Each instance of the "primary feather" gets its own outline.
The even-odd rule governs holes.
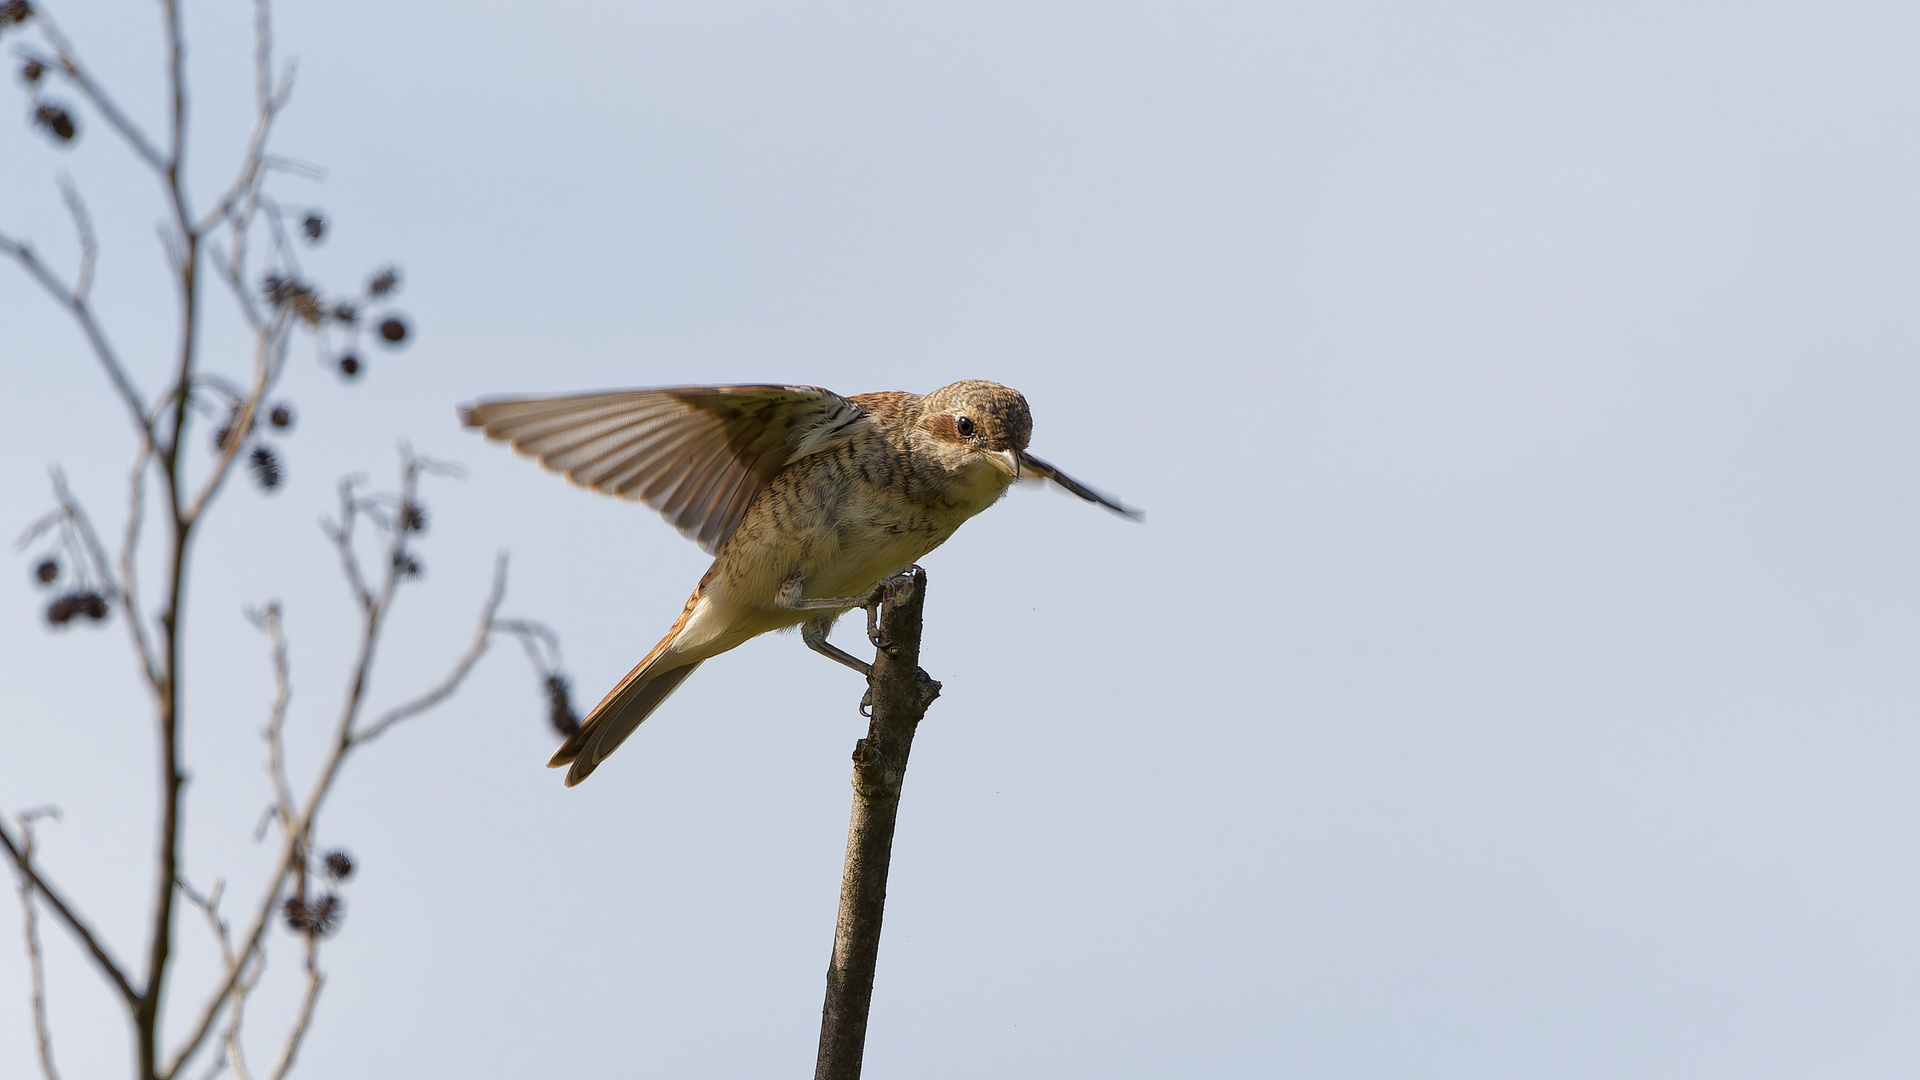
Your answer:
[[[487,399],[462,408],[461,420],[581,485],[599,492],[647,504],[712,555],[739,526],[754,497],[789,463],[845,444],[869,423],[865,411],[843,397],[817,387],[754,385],[750,386],[663,388],[541,398]]]

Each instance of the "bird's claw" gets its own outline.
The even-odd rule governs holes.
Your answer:
[[[882,580],[866,597],[864,607],[867,618],[867,636],[870,643],[876,648],[891,651],[880,632],[879,624],[886,597],[886,580]]]

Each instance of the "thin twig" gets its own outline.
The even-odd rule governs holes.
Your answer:
[[[200,490],[188,504],[182,515],[187,524],[196,521],[224,483],[247,441],[245,437],[255,423],[262,403],[277,383],[283,370],[292,327],[292,315],[283,309],[265,330],[256,333],[254,382],[235,406],[235,413],[230,422],[232,435],[220,446],[220,453]]]
[[[496,629],[495,616],[504,597],[508,563],[508,556],[503,552],[497,556],[492,588],[482,611],[474,637],[468,649],[441,684],[412,701],[390,709],[365,729],[352,733],[351,740],[356,745],[372,741],[400,722],[430,709],[454,693],[486,650]]]
[[[186,129],[186,97],[185,46],[180,8],[177,0],[164,0],[169,58],[169,84],[171,92],[171,158],[167,166],[177,198],[184,195],[180,186],[179,167],[184,158]],[[179,216],[184,223],[191,216],[183,212]]]
[[[73,219],[80,244],[81,258],[72,292],[76,301],[84,303],[90,291],[97,254],[97,243],[90,216],[76,187],[69,176],[63,174],[59,181],[64,201]]]
[[[255,0],[255,47],[256,107],[264,116],[272,111],[272,98],[269,93],[269,85],[271,74],[271,9],[269,0]]]
[[[273,122],[290,98],[295,68],[291,61],[283,71],[277,89],[270,90],[272,79],[272,48],[270,0],[255,0],[255,50],[256,122],[243,158],[240,173],[230,189],[196,226],[198,232],[204,233],[232,214],[235,207],[244,200],[250,202],[257,196],[260,183],[272,160],[264,149]],[[253,210],[251,206],[239,219],[242,223],[251,218]]]
[[[263,976],[266,965],[266,955],[264,951],[256,953],[257,960],[250,975],[236,983],[228,1028],[222,1041],[225,1051],[221,1057],[223,1062],[234,1070],[237,1080],[251,1080],[251,1075],[247,1067],[243,1048],[239,1037],[245,1021],[245,1008],[249,998]],[[218,1068],[210,1071],[206,1080],[218,1075]]]
[[[266,967],[265,936],[289,884],[302,897],[316,819],[351,750],[451,696],[471,673],[493,632],[515,633],[535,653],[537,636],[558,661],[558,641],[536,624],[498,620],[507,564],[501,559],[473,643],[439,685],[362,727],[379,640],[399,585],[417,571],[408,549],[417,477],[444,468],[405,451],[399,514],[343,485],[343,518],[333,532],[363,617],[360,651],[329,750],[302,803],[287,778],[284,739],[290,696],[287,648],[277,606],[258,618],[273,644],[275,692],[268,728],[269,756],[282,842],[276,869],[240,935],[220,910],[223,886],[204,897],[179,877],[184,799],[182,660],[188,555],[197,525],[228,479],[264,400],[283,372],[290,339],[301,315],[284,304],[262,304],[248,287],[247,244],[262,218],[274,246],[270,266],[298,268],[286,220],[262,188],[271,170],[313,175],[316,169],[266,152],[276,117],[290,98],[294,68],[288,63],[275,81],[269,0],[254,0],[256,116],[233,184],[204,216],[194,216],[186,178],[187,88],[182,12],[179,0],[163,0],[169,138],[164,149],[131,121],[81,63],[70,41],[39,11],[53,59],[42,62],[69,80],[163,181],[171,213],[159,226],[181,304],[171,377],[151,404],[136,390],[90,301],[100,252],[92,221],[77,188],[63,177],[60,187],[78,237],[81,256],[70,288],[27,242],[0,235],[0,256],[10,256],[74,316],[141,436],[128,482],[128,520],[116,573],[84,510],[58,476],[62,538],[76,565],[95,569],[105,592],[125,605],[130,631],[154,695],[163,790],[144,982],[139,991],[90,928],[35,868],[29,824],[20,845],[0,821],[0,844],[13,855],[28,916],[44,1071],[53,1074],[44,1016],[36,894],[88,949],[105,976],[119,989],[132,1015],[141,1076],[171,1080],[224,1021],[224,1049],[208,1076],[228,1068],[250,1080],[240,1037],[246,1006]],[[201,387],[214,381],[199,374],[201,243],[223,225],[232,232],[228,257],[212,256],[256,334],[252,380],[229,394],[234,431],[195,488],[186,441]],[[160,1016],[174,944],[176,901],[199,907],[216,936],[226,971],[164,1069]],[[157,621],[150,634],[135,574],[145,518],[149,467],[164,486],[155,527],[168,547],[151,601]],[[319,934],[308,933],[305,1001],[268,1077],[283,1080],[312,1025],[324,978],[317,961]],[[388,535],[385,565],[371,585],[355,557],[353,531],[361,516],[378,524]]]
[[[224,892],[224,881],[218,881],[210,894],[202,895],[192,888],[183,878],[175,884],[183,896],[203,913],[221,949],[223,960],[230,967],[233,961],[229,923],[219,914],[218,907]]]
[[[31,988],[31,1002],[39,1061],[46,1080],[60,1080],[53,1059],[51,1033],[47,1018],[43,957],[38,931],[38,914],[33,898],[32,880],[24,871],[25,864],[31,860],[34,844],[33,821],[39,817],[59,818],[59,811],[53,807],[43,807],[21,813],[15,818],[22,832],[22,872],[20,876],[19,892],[24,914],[24,935],[29,957]]]
[[[30,850],[15,842],[4,824],[0,822],[0,847],[4,847],[12,858],[24,885],[31,885],[59,918],[87,949],[97,965],[129,1005],[137,1004],[142,995],[135,990],[120,966],[104,948],[89,925],[76,914],[57,889],[51,885],[32,863]]]
[[[159,1077],[169,1080],[206,1039],[223,1010],[232,1001],[249,959],[258,953],[288,878],[303,874],[314,821],[348,755],[356,746],[419,711],[411,706],[443,700],[457,688],[477,658],[472,649],[456,665],[453,675],[421,699],[391,711],[363,731],[358,727],[384,622],[401,579],[409,534],[401,514],[384,522],[389,537],[385,567],[378,590],[370,589],[359,575],[357,559],[353,555],[354,525],[369,500],[357,496],[352,480],[341,484],[342,523],[327,530],[341,551],[343,567],[364,607],[359,653],[351,672],[347,696],[335,725],[328,752],[303,803],[299,802],[285,833],[277,867],[244,935],[239,940],[234,954],[240,959],[207,1000],[196,1022]],[[446,473],[449,467],[403,450],[401,506],[416,505],[417,478],[424,473]],[[482,627],[490,626],[504,588],[505,559],[496,568],[495,585],[483,612]],[[237,1038],[229,1040],[230,1062],[243,1077]],[[317,995],[319,989],[310,983],[310,993]]]
[[[307,988],[296,1020],[268,1077],[268,1080],[282,1080],[293,1065],[305,1037],[310,1029],[315,1008],[326,978],[317,963],[318,941],[319,935],[310,930],[306,935],[305,966],[308,975]]]
[[[275,792],[274,814],[286,830],[291,828],[294,811],[292,790],[285,772],[283,730],[291,693],[288,651],[281,620],[281,611],[277,602],[270,602],[262,611],[248,612],[249,619],[268,636],[271,644],[274,681],[274,695],[268,724],[263,733],[269,748],[269,771]]]
[[[55,465],[50,471],[58,505],[81,539],[89,560],[103,580],[102,587],[108,598],[117,602],[124,594],[113,570],[113,566],[100,542],[82,505],[69,489],[64,472]]]
[[[252,974],[236,983],[232,996],[229,1030],[221,1045],[228,1052],[217,1055],[202,1080],[211,1080],[232,1063],[237,1075],[247,1080],[244,1058],[238,1044],[238,1036],[243,1023],[246,998],[257,985],[265,963],[265,955],[263,951],[256,954]],[[203,896],[194,890],[184,880],[178,883],[180,891],[187,900],[202,911],[220,947],[224,964],[230,971],[236,964],[229,923],[219,912],[219,904],[224,891],[224,882],[217,883],[211,894]]]
[[[374,604],[374,597],[361,571],[358,559],[352,547],[352,540],[359,503],[355,488],[366,479],[362,474],[354,474],[342,479],[337,487],[342,511],[338,522],[322,522],[322,530],[334,544],[341,559],[343,572],[354,595],[363,612],[371,610]]]
[[[560,671],[563,666],[561,659],[558,634],[543,623],[524,619],[494,620],[493,628],[494,632],[509,634],[520,640],[534,668],[545,675]]]
[[[153,652],[141,606],[137,575],[137,545],[144,518],[146,473],[153,456],[152,439],[143,436],[135,462],[128,478],[128,516],[119,563],[125,618],[148,685],[156,694],[162,690],[163,673]]]
[[[79,89],[95,108],[127,141],[137,154],[156,170],[165,173],[168,163],[150,139],[132,122],[98,83],[84,69],[72,44],[60,31],[41,6],[35,5],[35,18],[42,32],[55,50],[56,56],[51,62],[39,57],[45,66],[60,72]]]
[[[222,254],[218,247],[209,245],[208,256],[220,279],[232,289],[243,318],[251,329],[257,332],[266,327],[268,319],[261,312],[252,295],[242,278],[241,264]],[[235,249],[244,250],[244,226],[234,223],[231,228],[235,236]]]
[[[75,319],[124,404],[130,412],[137,429],[148,438],[152,438],[152,429],[140,394],[134,387],[86,298],[71,289],[41,261],[29,242],[0,234],[0,253],[11,257],[20,263],[54,299],[67,308]],[[83,264],[90,263],[90,257],[83,252]]]
[[[270,6],[268,0],[256,0],[256,84],[258,117],[240,173],[232,189],[201,222],[201,231],[211,229],[216,221],[225,220],[231,235],[231,254],[224,258],[211,248],[216,267],[232,289],[247,321],[257,330],[266,327],[268,319],[262,315],[245,281],[247,240],[251,225],[258,213],[261,200],[261,187],[266,171],[276,167],[280,159],[265,153],[266,140],[273,120],[292,93],[293,65],[287,65],[278,90],[270,95],[265,90],[271,75],[271,45]]]

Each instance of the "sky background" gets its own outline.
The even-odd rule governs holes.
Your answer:
[[[595,701],[665,631],[708,560],[645,508],[591,495],[456,427],[454,405],[478,395],[761,380],[860,392],[992,377],[1026,392],[1040,456],[1148,511],[1138,526],[1050,490],[1017,490],[931,556],[924,664],[946,687],[921,728],[901,814],[867,1058],[874,1077],[1908,1077],[1920,1072],[1920,662],[1920,92],[1911,4],[1271,4],[375,4],[282,4],[277,38],[300,72],[275,148],[328,170],[274,189],[335,223],[307,267],[341,291],[395,260],[416,339],[346,386],[301,343],[283,389],[299,413],[279,493],[233,485],[202,536],[189,610],[189,877],[251,905],[267,851],[248,839],[264,805],[268,651],[241,611],[277,597],[292,641],[296,784],[309,775],[342,692],[354,617],[318,521],[347,472],[392,484],[398,439],[469,470],[427,486],[426,578],[403,596],[372,692],[376,708],[431,686],[466,644],[496,550],[513,553],[507,611],[552,624],[583,703]],[[812,1064],[844,843],[859,680],[781,634],[709,663],[580,789],[542,767],[554,744],[524,658],[502,642],[452,703],[373,744],[350,763],[320,830],[361,862],[300,1076],[803,1076]],[[155,799],[151,724],[120,626],[47,631],[26,552],[0,578],[0,809],[60,804],[41,841],[45,864],[125,957],[142,950]],[[70,150],[19,123],[26,99],[9,76],[14,122],[0,123],[0,230],[30,237],[65,271],[75,252],[54,179],[70,170],[103,237],[97,301],[141,388],[158,387],[173,333],[152,184],[91,112]],[[0,265],[0,340],[11,419],[0,431],[0,534],[41,515],[54,462],[117,537],[133,439],[71,322],[15,268]],[[233,172],[248,125],[250,5],[224,0],[190,8],[193,179],[203,206]],[[116,1008],[65,933],[45,923],[56,1050],[67,1077],[124,1076],[131,1050]],[[159,132],[160,35],[149,3],[53,8],[133,116]],[[24,952],[0,945],[0,1074],[32,1069]],[[287,1019],[296,941],[276,928],[253,1055]],[[182,914],[175,1031],[217,964],[205,927]],[[228,298],[210,290],[206,366],[238,376],[246,359]]]

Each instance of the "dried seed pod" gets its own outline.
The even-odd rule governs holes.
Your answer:
[[[242,408],[237,404],[231,407],[226,423],[214,432],[213,445],[216,452],[226,452],[239,442],[244,441],[245,436],[251,432],[251,425],[246,433],[237,431],[237,424]]]
[[[296,279],[270,274],[262,278],[262,291],[268,301],[278,308],[288,309],[308,324],[316,326],[328,312],[327,307],[309,285]]]
[[[45,128],[62,142],[71,142],[78,132],[71,114],[64,108],[56,104],[44,103],[35,108],[32,121],[37,125]]]
[[[402,553],[397,553],[394,557],[394,565],[397,575],[405,579],[416,579],[424,575],[424,566],[414,555]]]
[[[322,895],[316,903],[306,906],[305,910],[307,931],[316,937],[323,937],[336,931],[344,915],[345,904],[343,899],[332,892]]]
[[[299,897],[289,897],[281,906],[283,918],[290,929],[317,937],[323,937],[335,931],[344,915],[345,902],[337,894],[327,893],[311,904],[303,902]]]
[[[60,595],[48,604],[45,615],[49,623],[56,626],[66,625],[78,612],[78,604],[74,593]]]
[[[32,14],[32,8],[28,0],[7,0],[5,4],[0,4],[0,25],[15,24],[25,22]]]
[[[309,211],[301,222],[301,229],[307,240],[311,243],[317,243],[324,239],[327,229],[327,219],[317,211]]]
[[[413,532],[424,533],[428,525],[428,512],[424,506],[416,503],[410,503],[403,506],[400,516],[400,523],[403,530]]]
[[[269,415],[269,421],[276,429],[290,429],[294,422],[294,412],[289,404],[283,402],[275,404]]]
[[[79,589],[61,595],[50,602],[46,610],[46,617],[50,624],[57,626],[65,625],[77,617],[84,617],[95,622],[106,619],[110,609],[105,596],[92,589]]]
[[[323,861],[326,872],[331,879],[343,882],[351,878],[355,870],[355,864],[350,855],[344,850],[337,849],[326,854]]]
[[[386,342],[392,345],[397,345],[405,341],[409,332],[407,324],[403,319],[397,316],[390,316],[381,322],[379,329],[380,336]]]
[[[249,465],[259,486],[269,492],[276,490],[284,480],[283,468],[278,457],[270,447],[263,445],[254,446],[249,458]]]
[[[37,84],[45,72],[45,67],[39,60],[29,58],[23,65],[21,69],[21,77],[29,85]]]
[[[342,356],[338,362],[338,368],[343,377],[352,381],[360,375],[362,368],[361,362],[354,354],[349,353]]]
[[[40,585],[49,585],[55,582],[60,574],[60,565],[55,559],[47,558],[36,565],[34,572],[36,580]]]
[[[376,297],[386,296],[397,289],[402,278],[397,267],[389,265],[380,269],[370,278],[367,288],[369,295]]]

